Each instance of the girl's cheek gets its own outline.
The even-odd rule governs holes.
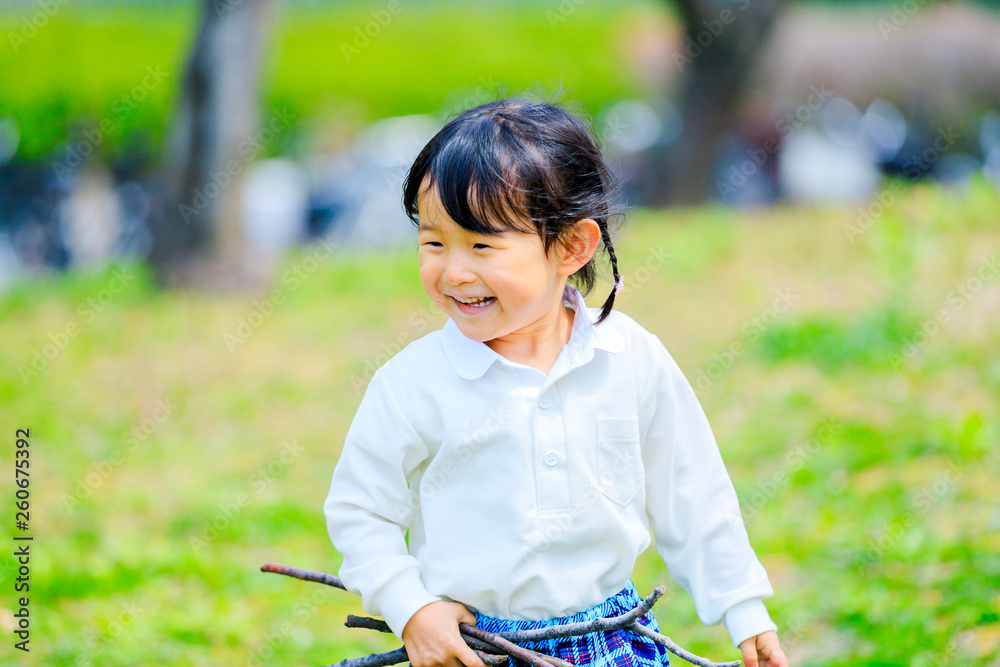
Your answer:
[[[434,295],[436,289],[431,270],[426,266],[422,265],[419,270],[419,279],[426,292],[430,295]]]

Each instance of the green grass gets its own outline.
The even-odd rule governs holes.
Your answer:
[[[749,536],[776,589],[768,605],[794,665],[994,665],[1000,652],[1000,522],[996,481],[1000,432],[1000,277],[989,279],[961,307],[951,306],[949,322],[897,368],[887,361],[1000,244],[999,193],[979,181],[959,192],[923,186],[910,190],[852,244],[844,230],[858,214],[845,208],[785,208],[745,213],[714,208],[634,213],[616,245],[627,284],[616,305],[660,337],[691,381],[706,373],[698,392],[743,505]],[[346,613],[363,613],[358,599],[346,593],[257,571],[270,560],[336,573],[340,563],[327,535],[321,508],[339,450],[371,368],[396,348],[444,324],[419,287],[414,247],[379,253],[339,252],[299,283],[275,278],[284,300],[260,322],[254,314],[263,295],[232,297],[156,291],[142,266],[66,275],[19,285],[0,297],[0,412],[3,436],[12,444],[16,427],[32,429],[32,653],[27,661],[13,651],[7,611],[0,664],[90,665],[185,664],[195,665],[322,664],[396,647],[391,637],[342,627]],[[697,653],[720,660],[737,658],[723,628],[701,625],[686,593],[674,586],[654,610],[666,634]],[[633,577],[641,593],[670,578],[652,548],[641,557]],[[0,568],[6,608],[12,612],[13,563],[5,557]],[[243,321],[259,323],[231,352],[225,338]],[[285,269],[309,266],[305,248],[285,258]],[[781,291],[795,296],[789,308],[768,315]],[[105,303],[91,319],[86,304],[104,291]],[[587,302],[601,304],[611,283],[606,279]],[[114,270],[126,270],[124,288],[112,293]],[[45,364],[21,379],[37,351]],[[54,350],[70,323],[80,328]],[[0,534],[11,545],[11,515]],[[0,457],[10,471],[12,445]]]

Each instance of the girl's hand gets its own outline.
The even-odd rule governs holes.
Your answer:
[[[742,650],[743,667],[788,667],[788,660],[779,645],[777,634],[773,631],[768,631],[742,641],[738,647]]]
[[[409,620],[403,630],[403,639],[409,660],[414,667],[486,667],[484,663],[465,642],[459,631],[460,621],[476,626],[476,618],[465,606],[459,603],[440,600],[421,607]]]

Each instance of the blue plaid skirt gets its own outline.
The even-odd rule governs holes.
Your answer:
[[[650,639],[626,629],[595,632],[580,636],[529,642],[516,642],[519,646],[563,659],[579,667],[662,667],[670,665],[666,648]],[[607,618],[617,616],[637,606],[643,599],[637,592],[630,578],[626,585],[620,592],[591,608],[573,615],[537,621],[529,621],[498,619],[473,612],[477,620],[477,627],[490,632],[500,632],[530,629],[586,621],[601,617]],[[656,619],[650,611],[638,619],[639,623],[660,633]],[[526,663],[510,656],[508,663],[509,667],[531,667]]]

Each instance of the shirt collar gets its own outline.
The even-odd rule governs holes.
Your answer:
[[[587,307],[581,294],[577,288],[567,283],[563,295],[563,303],[576,312],[570,338],[567,345],[572,351],[571,358],[574,366],[579,366],[593,358],[595,350],[601,349],[613,353],[621,352],[624,348],[624,339],[612,323],[610,314],[600,326],[594,326],[590,318],[599,316],[599,309]],[[455,372],[466,380],[480,378],[496,360],[509,365],[515,363],[493,350],[483,342],[467,338],[450,317],[442,329],[441,340],[445,355]]]

